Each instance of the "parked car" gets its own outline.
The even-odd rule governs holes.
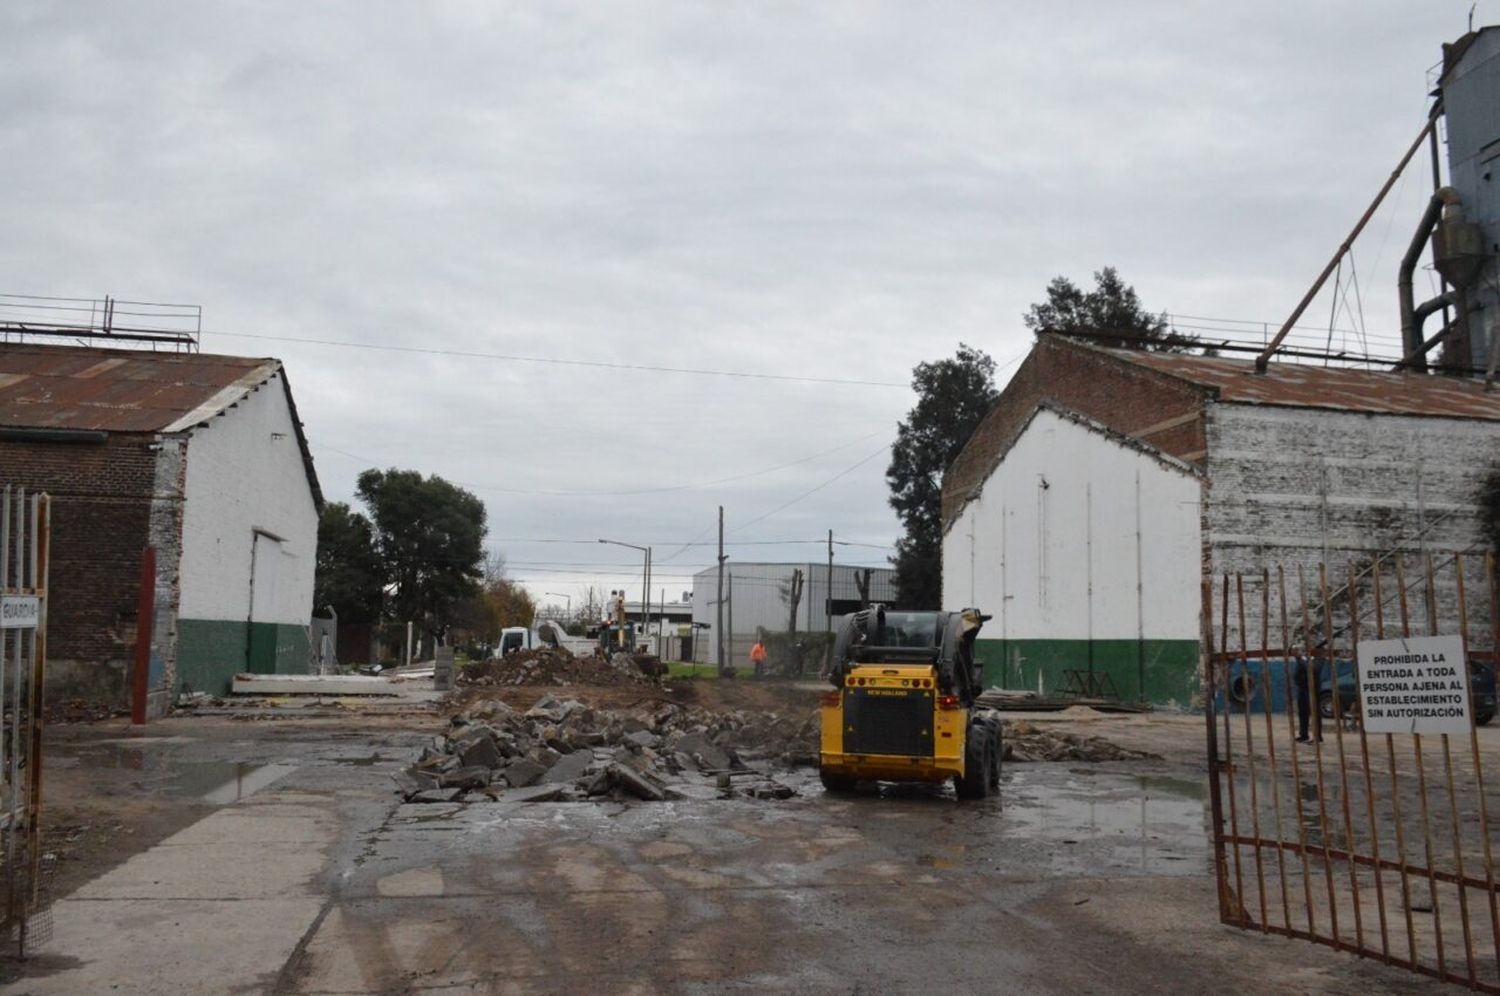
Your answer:
[[[1497,710],[1497,684],[1495,668],[1489,664],[1471,659],[1469,663],[1471,702],[1475,723],[1483,727],[1493,720]],[[1342,660],[1337,663],[1338,682],[1341,710],[1345,716],[1357,715],[1359,699],[1354,663],[1348,660]],[[1324,673],[1319,698],[1319,712],[1324,719],[1335,718],[1331,677]]]

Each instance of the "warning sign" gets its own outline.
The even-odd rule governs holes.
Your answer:
[[[1359,688],[1364,729],[1370,733],[1465,734],[1471,730],[1469,674],[1460,636],[1440,636],[1361,642],[1358,651]]]

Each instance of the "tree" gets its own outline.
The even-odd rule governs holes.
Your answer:
[[[893,562],[899,605],[909,609],[937,609],[941,600],[941,487],[944,471],[958,455],[999,394],[994,387],[995,363],[986,353],[961,343],[955,357],[914,367],[912,384],[918,401],[898,427],[887,477],[891,490],[890,502],[902,523],[906,534],[897,540]]]
[[[369,509],[388,594],[389,616],[397,621],[414,620],[438,637],[445,633],[456,605],[476,591],[484,555],[482,544],[486,531],[486,513],[481,499],[435,475],[424,478],[418,471],[368,469],[358,477],[356,493]]]
[[[315,612],[332,605],[341,621],[362,623],[377,622],[381,614],[383,591],[383,568],[374,543],[373,527],[368,518],[345,503],[335,502],[325,506],[319,523],[315,581]]]
[[[1118,348],[1181,352],[1196,346],[1198,338],[1171,330],[1164,312],[1155,316],[1145,311],[1134,288],[1124,283],[1112,266],[1094,273],[1094,289],[1085,293],[1065,277],[1058,276],[1047,286],[1047,301],[1032,306],[1024,317],[1025,325],[1034,332],[1068,335],[1085,335],[1098,344]]]
[[[450,617],[453,628],[460,633],[458,642],[481,643],[492,646],[498,643],[501,629],[514,626],[531,626],[535,620],[537,607],[530,595],[519,585],[486,569],[487,579],[477,586],[472,594],[456,603]]]

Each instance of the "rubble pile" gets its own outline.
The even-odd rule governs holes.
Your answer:
[[[1020,762],[1035,761],[1083,761],[1092,762],[1145,759],[1159,759],[1155,754],[1123,747],[1099,737],[1089,737],[1051,729],[1023,721],[1006,720],[1004,724],[1002,738],[1003,759]]]
[[[740,711],[717,713],[666,703],[636,710],[594,709],[574,700],[560,700],[548,694],[522,714],[500,700],[483,700],[451,718],[449,732],[424,748],[418,760],[394,775],[400,793],[407,802],[477,801],[483,799],[514,801],[576,801],[604,797],[652,800],[737,798],[786,799],[797,792],[771,775],[770,765],[816,763],[816,717]]]
[[[128,714],[126,710],[120,710],[99,702],[80,699],[70,699],[58,702],[45,702],[45,722],[50,725],[69,723],[90,723]]]
[[[458,671],[457,684],[474,686],[537,685],[561,686],[576,685],[607,686],[652,683],[654,672],[649,673],[636,660],[636,655],[617,653],[608,658],[597,656],[577,657],[564,648],[544,647],[507,654],[503,657],[470,662]]]

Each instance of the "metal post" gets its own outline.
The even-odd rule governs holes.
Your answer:
[[[718,535],[716,621],[715,625],[717,665],[721,678],[725,667],[724,614],[723,604],[724,600],[724,565],[726,558],[724,551],[724,512],[722,504],[718,509]]]
[[[1435,127],[1436,120],[1442,111],[1442,101],[1438,100],[1433,107],[1427,122],[1359,220],[1273,339],[1255,360],[1256,371],[1261,374],[1266,371],[1269,360],[1296,323],[1362,231],[1410,160]]]
[[[830,528],[828,532],[828,553],[827,586],[825,607],[826,615],[825,632],[832,632],[831,624],[833,593],[833,532]]]
[[[731,573],[728,577],[727,606],[728,645],[731,656],[734,650],[733,645],[733,578]]]
[[[1143,550],[1140,472],[1137,468],[1135,476],[1135,512],[1137,623],[1137,654],[1138,699],[1142,702],[1146,701],[1144,657],[1144,591]]]

